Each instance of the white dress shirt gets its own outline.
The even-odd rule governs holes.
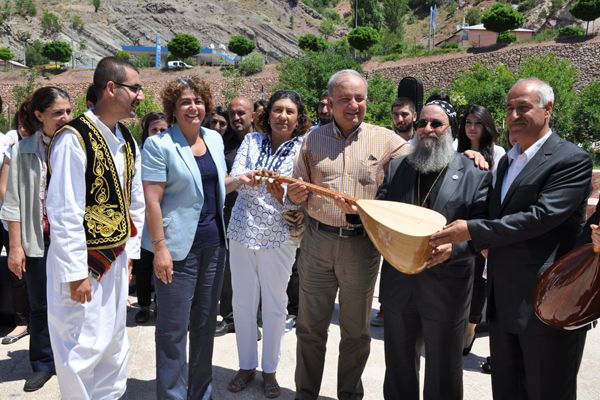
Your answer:
[[[517,143],[507,154],[509,165],[509,167],[504,177],[501,190],[501,201],[502,203],[510,187],[516,178],[525,167],[527,164],[535,155],[543,145],[552,133],[550,129],[543,137],[539,139],[525,151],[521,151],[521,146]]]
[[[51,175],[46,203],[51,235],[51,247],[53,247],[55,274],[61,282],[69,282],[83,279],[88,276],[88,258],[85,232],[83,223],[86,203],[86,187],[85,174],[87,163],[85,152],[75,134],[66,129],[54,142],[50,156]],[[141,180],[141,161],[139,149],[136,149],[135,173],[132,185],[130,215],[139,235],[129,239],[126,245],[127,258],[139,259],[140,241],[144,220],[145,205]],[[103,134],[113,157],[121,185],[123,187],[124,169],[124,150],[125,140],[117,125],[114,135],[90,110],[84,114],[93,121]]]

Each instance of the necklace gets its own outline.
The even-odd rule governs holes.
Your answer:
[[[418,203],[419,203],[421,207],[424,207],[426,202],[439,179],[443,174],[448,166],[445,166],[438,174],[435,179],[422,201],[420,199],[420,182],[421,174],[420,172],[418,173],[417,190]]]

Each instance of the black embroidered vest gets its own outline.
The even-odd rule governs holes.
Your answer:
[[[133,137],[124,125],[119,124],[119,128],[126,142],[124,149],[125,168],[124,175],[124,192],[121,185],[115,164],[107,143],[101,131],[87,116],[81,115],[60,129],[55,135],[49,149],[50,153],[54,141],[63,131],[68,129],[76,135],[86,155],[87,162],[85,174],[86,186],[86,202],[84,220],[84,226],[88,250],[99,250],[112,249],[124,245],[130,236],[136,236],[135,228],[131,222],[129,211],[131,199],[131,190],[135,168],[136,146]]]

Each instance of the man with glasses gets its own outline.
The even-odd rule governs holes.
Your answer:
[[[386,370],[384,385],[385,399],[419,399],[419,374],[421,346],[424,342],[426,356],[424,398],[445,400],[462,399],[462,351],[471,295],[475,253],[465,241],[454,246],[444,245],[434,248],[425,270],[415,275],[403,274],[384,260],[381,276],[380,299],[385,310],[384,331]],[[383,184],[377,198],[413,204],[431,209],[443,214],[449,222],[459,219],[477,218],[485,215],[486,198],[491,182],[491,174],[477,168],[470,159],[454,150],[452,132],[457,129],[456,114],[449,103],[437,100],[428,104],[422,109],[413,140],[413,152],[405,157],[391,161]]]
[[[132,259],[139,258],[141,233],[144,221],[144,200],[140,174],[140,154],[132,135],[118,120],[135,117],[135,108],[144,98],[138,71],[130,63],[108,56],[99,62],[94,74],[94,88],[97,98],[94,109],[87,111],[57,132],[49,150],[49,169],[51,173],[47,196],[47,211],[51,235],[47,264],[48,286],[48,323],[62,398],[78,399],[118,399],[124,395],[126,388],[129,346],[125,329],[128,288],[128,266]]]

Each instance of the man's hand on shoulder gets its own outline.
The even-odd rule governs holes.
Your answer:
[[[90,302],[92,298],[91,288],[91,284],[88,277],[80,280],[69,282],[70,287],[71,299],[75,302],[81,303]]]
[[[475,166],[482,170],[486,171],[489,170],[489,165],[481,153],[478,152],[473,150],[466,150],[464,153],[469,159],[473,160]]]

